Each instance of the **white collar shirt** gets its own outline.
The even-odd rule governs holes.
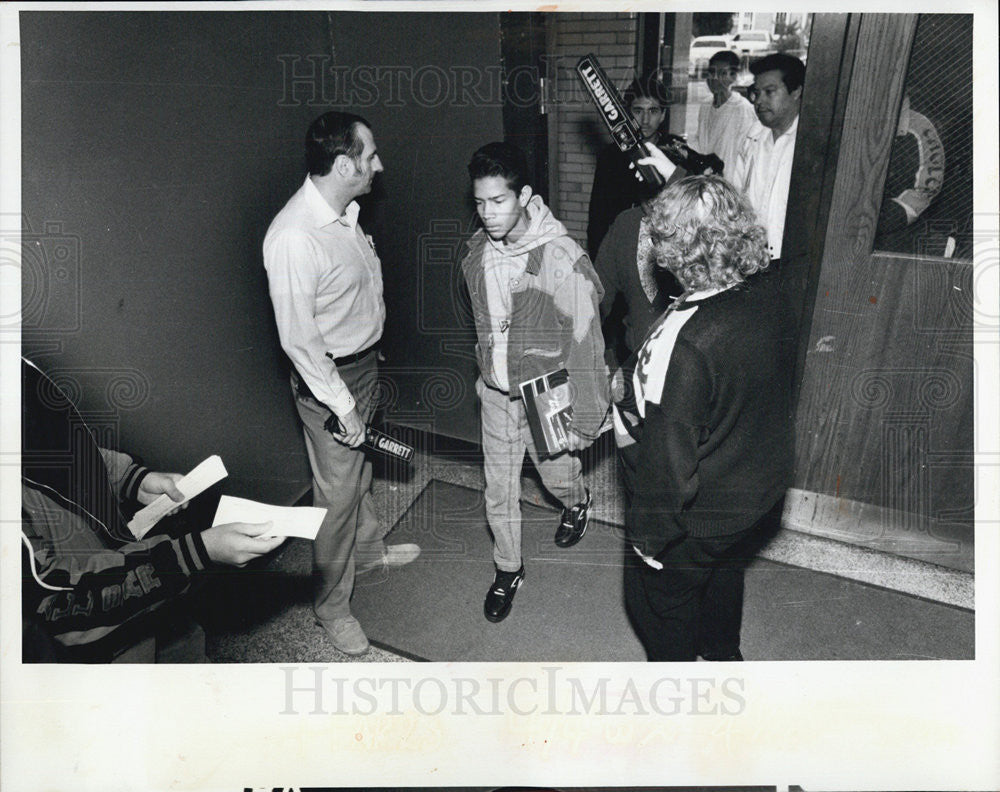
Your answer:
[[[731,183],[745,194],[758,216],[758,221],[766,228],[770,258],[780,258],[798,121],[797,115],[790,127],[776,139],[770,130],[758,122],[748,134],[740,150]]]
[[[359,205],[353,200],[340,216],[326,201],[308,176],[303,185],[292,197],[271,223],[263,244],[264,262],[281,345],[301,377],[316,397],[342,417],[354,407],[354,399],[343,382],[332,359],[356,353],[373,345],[381,338],[385,319],[381,265],[371,241],[358,224]]]
[[[752,103],[734,90],[720,107],[716,108],[711,100],[699,106],[697,136],[694,149],[704,154],[716,154],[724,163],[723,176],[728,179],[735,169],[740,147],[747,135],[758,121]]]

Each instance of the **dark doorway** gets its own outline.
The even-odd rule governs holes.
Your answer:
[[[503,126],[505,139],[523,149],[533,170],[532,188],[548,203],[548,136],[544,105],[546,26],[544,15],[538,13],[500,13],[501,51],[504,87]]]

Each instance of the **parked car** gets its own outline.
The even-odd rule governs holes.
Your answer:
[[[716,36],[700,36],[693,39],[689,48],[689,76],[696,77],[700,76],[705,70],[711,57],[718,52],[730,50],[731,46],[731,37],[724,35]]]
[[[774,50],[774,43],[770,32],[766,30],[750,30],[741,32],[732,37],[730,48],[739,55],[759,56]]]

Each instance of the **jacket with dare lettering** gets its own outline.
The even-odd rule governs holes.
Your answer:
[[[54,639],[57,647],[75,649],[93,645],[188,589],[193,574],[212,564],[198,531],[176,539],[162,535],[138,541],[128,532],[122,507],[132,502],[147,470],[126,454],[100,448],[78,411],[58,385],[27,360],[22,360],[22,611],[25,621]]]

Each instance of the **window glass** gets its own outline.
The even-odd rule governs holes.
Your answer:
[[[896,253],[971,258],[972,225],[972,14],[922,14],[919,18],[905,80],[905,89],[891,152],[885,188],[875,239],[875,250]]]
[[[690,21],[691,37],[688,55],[688,80],[684,113],[683,135],[691,144],[704,145],[697,137],[698,117],[701,106],[712,102],[712,94],[706,81],[709,59],[718,52],[731,51],[739,58],[740,64],[737,78],[732,90],[746,97],[754,80],[749,68],[753,62],[774,52],[784,52],[794,56],[806,64],[812,19],[812,14],[804,12],[744,12],[736,13],[714,12],[701,12],[686,15]],[[680,118],[680,109],[675,107],[671,109],[671,119]]]

